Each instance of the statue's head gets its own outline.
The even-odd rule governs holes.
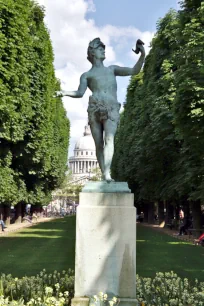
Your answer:
[[[99,56],[100,56],[100,54],[95,54],[97,53],[96,52],[98,53],[99,48],[101,48],[102,54],[101,54],[101,59],[104,60],[105,58],[105,45],[101,42],[100,38],[96,38],[92,40],[89,44],[87,52],[87,58],[93,65],[93,61],[94,57]]]

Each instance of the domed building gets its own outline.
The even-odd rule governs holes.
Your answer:
[[[84,133],[82,137],[76,142],[74,150],[74,156],[70,157],[69,160],[69,166],[72,172],[74,181],[75,180],[86,179],[88,179],[95,174],[92,172],[94,168],[98,168],[99,167],[98,162],[96,157],[96,153],[95,144],[92,136],[91,133],[89,125],[87,125],[86,124]]]

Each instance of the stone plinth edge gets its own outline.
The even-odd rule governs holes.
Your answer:
[[[120,301],[119,306],[137,306],[139,305],[136,299],[124,298],[120,298]]]
[[[71,306],[89,306],[89,302],[90,300],[89,298],[81,297],[81,298],[76,297],[74,298],[73,298],[71,302]]]
[[[127,182],[113,182],[107,183],[106,181],[103,181],[99,182],[89,182],[83,187],[82,192],[87,193],[131,193],[131,191],[128,186]]]
[[[80,203],[79,207],[77,209],[84,207],[108,207],[106,206],[113,207],[126,207],[133,208],[134,198],[134,194],[130,193],[116,193],[118,192],[112,193],[109,192],[103,193],[83,192],[81,193],[80,194],[80,199],[79,203]]]
[[[89,306],[90,300],[91,299],[87,298],[81,297],[83,298],[73,298],[71,304],[71,306]],[[137,300],[136,299],[124,298],[120,298],[120,302],[119,305],[122,306],[138,306]]]

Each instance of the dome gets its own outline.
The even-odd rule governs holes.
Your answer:
[[[96,152],[94,140],[91,134],[90,127],[86,124],[83,136],[76,142],[74,150],[74,156],[70,157],[69,160],[69,166],[73,176],[73,179],[78,181],[82,180],[84,182],[90,179],[91,176],[94,176],[94,169],[99,168],[99,165],[96,156]]]
[[[94,151],[95,149],[95,144],[93,139],[91,135],[86,135],[88,136],[84,136],[80,138],[77,142],[75,146],[75,150],[90,150]]]
[[[88,125],[86,126],[85,127],[85,131],[83,137],[80,138],[76,143],[74,151],[75,150],[79,150],[83,151],[84,150],[95,151],[95,145],[93,137],[92,137],[90,129]]]

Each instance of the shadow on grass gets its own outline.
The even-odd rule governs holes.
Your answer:
[[[156,272],[167,272],[172,271],[176,272],[179,276],[188,278],[193,281],[196,278],[203,282],[204,278],[203,262],[204,256],[204,248],[196,246],[190,243],[191,242],[182,241],[163,233],[156,229],[148,228],[138,224],[137,231],[137,274],[146,277],[154,277]]]
[[[23,229],[17,232],[12,232],[5,236],[0,237],[1,254],[0,267],[0,273],[12,274],[14,276],[20,277],[26,275],[35,275],[44,269],[49,273],[55,270],[62,271],[70,268],[74,270],[75,250],[75,216],[67,217],[63,219],[58,219],[43,223],[40,223],[31,227]]]
[[[63,219],[52,220],[52,221],[38,224],[20,231],[10,233],[6,236],[0,237],[0,246],[1,250],[0,263],[0,273],[12,274],[15,277],[21,277],[25,275],[36,275],[45,268],[48,274],[55,270],[60,271],[70,269],[74,269],[75,259],[75,216],[70,216]],[[199,281],[204,281],[204,271],[203,267],[204,253],[204,248],[195,246],[189,243],[167,235],[158,230],[138,225],[137,228],[137,274],[144,277],[154,277],[157,272],[165,272],[174,271],[181,277],[186,277],[193,282],[196,277]]]

